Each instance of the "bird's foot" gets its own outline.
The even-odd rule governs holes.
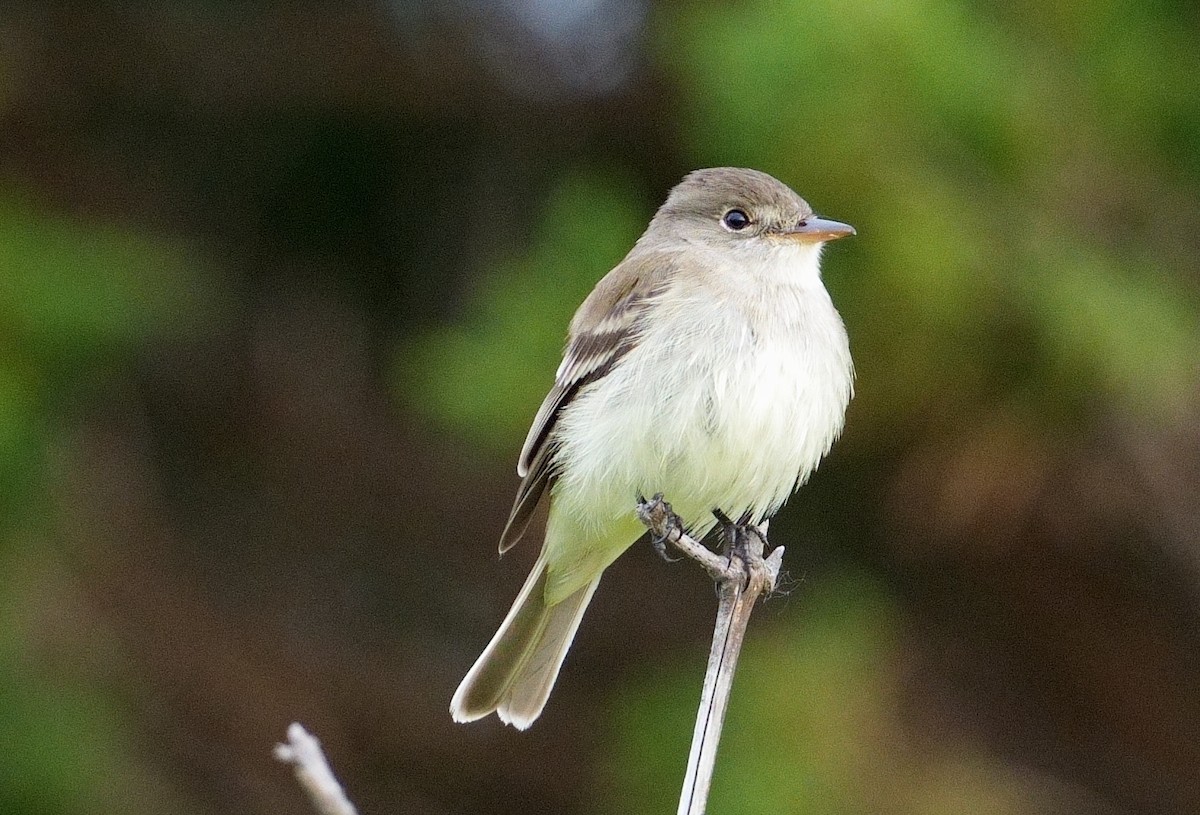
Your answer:
[[[783,551],[781,546],[764,557],[767,545],[765,523],[761,526],[750,523],[748,514],[734,522],[719,509],[714,509],[713,514],[721,527],[723,540],[723,553],[728,560],[730,572],[744,574],[744,588],[755,588],[755,595],[770,593],[774,588],[780,568]]]
[[[683,525],[681,520],[664,497],[661,492],[648,501],[642,495],[638,496],[636,509],[639,519],[650,529],[651,545],[663,560],[669,563],[677,562],[680,558],[669,556],[667,546],[668,542],[677,542],[683,533]]]
[[[713,508],[712,513],[720,527],[722,540],[721,549],[721,553],[728,556],[733,549],[736,540],[738,524],[732,520],[719,508]]]

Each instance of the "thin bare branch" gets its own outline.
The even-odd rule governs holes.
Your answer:
[[[321,749],[319,741],[305,730],[299,723],[293,723],[287,728],[288,743],[275,746],[275,757],[282,762],[292,764],[298,781],[309,797],[319,815],[357,815],[356,809],[347,797],[332,771]]]
[[[767,524],[757,527],[733,527],[726,532],[732,537],[728,558],[720,557],[686,534],[670,507],[659,495],[651,501],[638,503],[637,513],[657,540],[671,543],[685,555],[699,562],[718,584],[719,604],[709,659],[677,815],[701,815],[705,812],[719,743],[737,664],[752,610],[758,598],[773,591],[780,571],[784,548],[779,546],[765,558]]]

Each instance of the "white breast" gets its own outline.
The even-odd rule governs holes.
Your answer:
[[[765,262],[740,262],[725,268],[713,263],[707,274],[681,282],[655,303],[640,342],[609,374],[579,395],[564,412],[557,427],[559,481],[554,490],[556,511],[567,511],[583,525],[602,527],[630,514],[636,496],[663,493],[687,524],[700,534],[713,526],[711,510],[717,507],[730,516],[769,517],[810,474],[840,432],[852,387],[852,367],[845,329],[818,276],[818,248],[786,244]]]

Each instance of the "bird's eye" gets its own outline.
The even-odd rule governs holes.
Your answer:
[[[751,221],[749,217],[743,210],[734,208],[726,212],[722,218],[722,222],[725,227],[734,231],[740,231],[750,225]]]

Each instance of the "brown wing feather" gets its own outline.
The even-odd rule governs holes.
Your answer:
[[[581,388],[605,375],[635,344],[637,318],[647,300],[656,293],[654,288],[644,284],[644,278],[637,274],[617,274],[615,269],[596,288],[580,308],[572,323],[571,337],[554,385],[543,401],[534,419],[519,457],[518,472],[523,478],[499,545],[500,553],[505,552],[521,538],[527,528],[541,496],[553,479],[553,448],[549,441],[557,417]]]
[[[527,529],[541,497],[550,480],[551,469],[547,460],[549,448],[543,448],[519,486],[512,510],[505,528],[500,538],[499,549],[501,555],[521,539]]]

